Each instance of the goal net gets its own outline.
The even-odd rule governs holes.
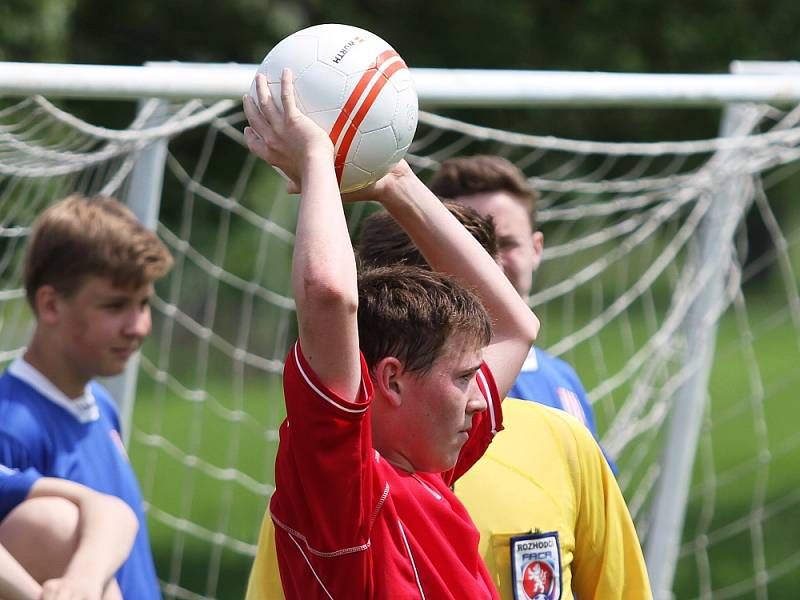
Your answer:
[[[800,495],[795,474],[800,457],[796,388],[800,387],[800,207],[796,201],[800,182],[800,111],[756,105],[729,108],[720,138],[677,142],[611,143],[534,136],[486,128],[423,112],[408,162],[425,178],[450,156],[480,153],[502,154],[523,169],[542,196],[537,215],[547,248],[529,301],[543,323],[539,345],[575,365],[593,403],[604,445],[619,465],[619,481],[651,562],[677,563],[666,584],[678,598],[744,598],[791,597],[800,583]],[[149,218],[175,257],[174,271],[156,287],[153,336],[145,343],[136,369],[115,391],[136,390],[128,432],[130,457],[142,485],[159,576],[166,598],[242,598],[261,520],[272,489],[277,430],[283,415],[280,380],[284,357],[296,333],[289,277],[297,205],[273,171],[250,156],[243,143],[243,115],[239,103],[141,101],[127,129],[101,128],[38,96],[0,106],[0,356],[5,363],[21,353],[32,325],[21,285],[21,255],[33,219],[50,203],[74,191],[112,194],[132,202],[140,216]],[[368,206],[348,207],[353,232]]]

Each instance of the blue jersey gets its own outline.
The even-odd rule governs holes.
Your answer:
[[[0,378],[0,464],[19,471],[27,476],[4,478],[0,484],[0,520],[26,497],[37,476],[57,477],[77,482],[97,491],[119,497],[133,509],[139,521],[139,528],[131,554],[116,574],[124,599],[153,600],[161,598],[149,543],[140,490],[120,437],[117,412],[109,393],[97,383],[90,382],[81,398],[70,400],[39,372],[18,358]]]
[[[8,467],[0,462],[0,521],[12,510],[26,499],[30,492],[31,486],[42,476],[33,469],[28,469],[21,471]]]
[[[592,408],[589,402],[584,389],[574,369],[566,362],[549,354],[540,348],[532,347],[513,386],[506,396],[520,399],[533,401],[547,406],[565,411],[580,420],[591,432],[594,437],[599,441]],[[612,469],[616,473],[616,466],[607,454],[603,451]]]

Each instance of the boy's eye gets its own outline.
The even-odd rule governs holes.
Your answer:
[[[124,309],[127,303],[124,299],[113,299],[115,300],[110,300],[106,302],[101,305],[104,309],[111,310],[119,310]]]
[[[501,238],[497,240],[497,247],[501,250],[512,250],[518,246],[517,241],[511,238]]]

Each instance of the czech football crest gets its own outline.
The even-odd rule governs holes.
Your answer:
[[[534,533],[510,538],[512,581],[515,600],[559,600],[561,596],[561,572],[560,549],[558,539],[558,532]]]

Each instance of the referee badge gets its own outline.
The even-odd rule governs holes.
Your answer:
[[[510,538],[511,566],[512,583],[515,600],[559,600],[561,596],[561,569],[560,550],[557,531],[541,533],[533,533]]]

